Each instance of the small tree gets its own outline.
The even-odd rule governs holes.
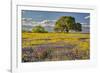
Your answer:
[[[39,25],[40,26],[35,26],[32,30],[32,32],[39,33],[46,33],[47,31],[43,28],[45,27],[43,27]]]
[[[82,31],[82,24],[79,23],[75,23],[74,26],[74,30],[78,31]]]

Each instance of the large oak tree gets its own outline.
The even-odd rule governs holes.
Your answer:
[[[81,24],[79,23],[75,23],[75,18],[70,16],[63,16],[61,17],[56,21],[54,29],[56,32],[69,32],[69,30],[76,30],[74,31],[78,30],[76,31],[81,31]]]

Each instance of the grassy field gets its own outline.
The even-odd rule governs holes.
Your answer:
[[[22,62],[31,62],[46,61],[54,61],[69,60],[85,60],[90,58],[90,34],[74,33],[33,33],[23,32],[22,35]]]

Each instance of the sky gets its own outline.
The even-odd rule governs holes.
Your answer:
[[[44,20],[56,20],[60,18],[58,17],[65,16],[71,16],[75,18],[75,21],[83,24],[90,24],[90,14],[88,13],[83,13],[69,12],[59,12],[45,11],[40,11],[26,10],[22,10],[22,18],[32,18],[34,21],[39,22],[43,21]]]

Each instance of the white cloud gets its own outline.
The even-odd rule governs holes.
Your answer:
[[[41,26],[47,26],[54,27],[55,21],[56,20],[44,20],[40,22]]]
[[[80,23],[83,25],[87,25],[87,23]]]
[[[22,22],[23,24],[21,25],[30,26],[32,27],[40,25],[44,27],[54,27],[56,20],[45,20],[38,22],[35,21],[31,18],[22,18]]]
[[[89,19],[91,17],[89,16],[85,16],[84,19]]]

